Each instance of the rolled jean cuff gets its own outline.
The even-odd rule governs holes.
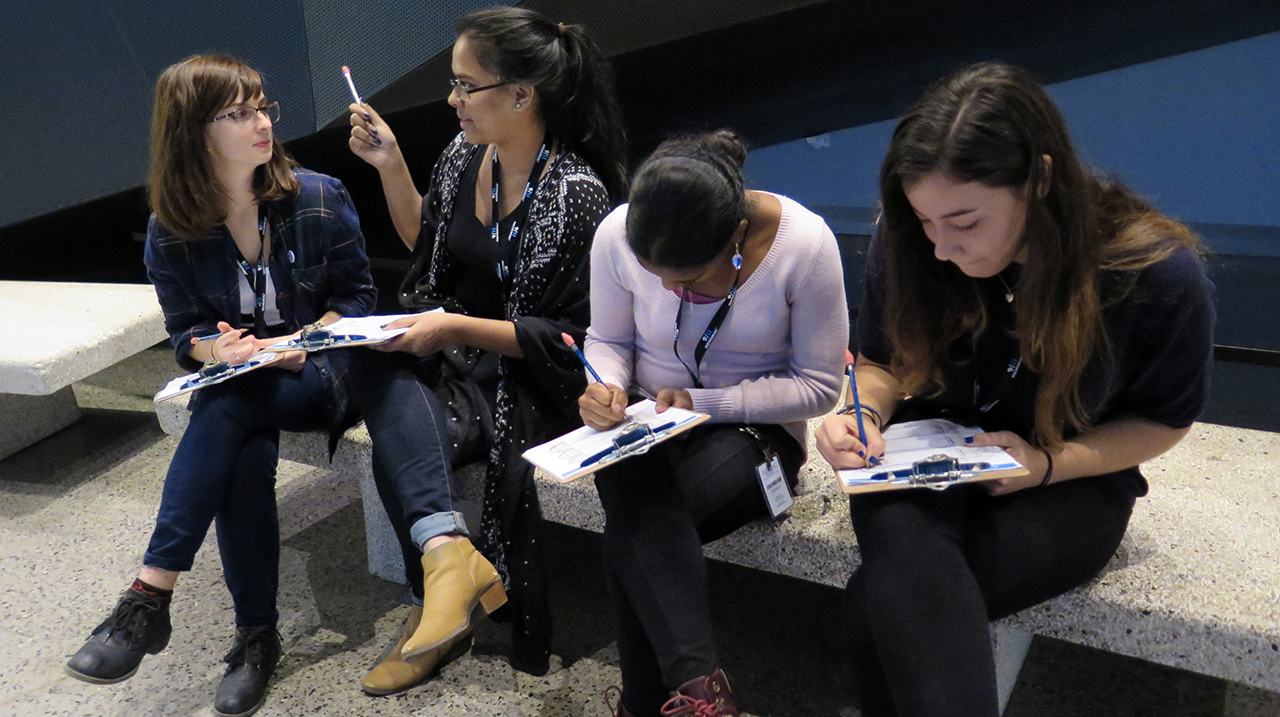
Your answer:
[[[143,564],[146,567],[150,567],[171,572],[188,572],[192,569],[194,560],[181,561],[166,558],[148,552],[144,553]]]
[[[420,608],[424,606],[424,598],[414,595],[410,592],[410,597],[411,603],[415,606]]]
[[[464,517],[460,512],[452,511],[436,513],[420,519],[413,524],[410,529],[410,536],[412,541],[421,548],[426,542],[432,538],[443,535],[454,535],[469,536]]]

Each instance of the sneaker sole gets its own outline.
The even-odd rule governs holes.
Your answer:
[[[100,685],[107,685],[116,684],[127,680],[137,673],[140,665],[124,675],[116,678],[102,678],[96,677],[79,672],[73,669],[68,665],[63,665],[64,673],[73,678],[86,683]]]

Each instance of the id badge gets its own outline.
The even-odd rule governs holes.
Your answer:
[[[756,470],[765,499],[773,518],[777,518],[790,508],[793,504],[793,498],[783,472],[778,456],[774,455],[769,460],[756,466]]]

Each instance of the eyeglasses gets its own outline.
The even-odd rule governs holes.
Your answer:
[[[456,93],[459,100],[465,102],[470,100],[472,94],[506,85],[506,82],[501,82],[485,86],[477,87],[471,87],[459,79],[454,78],[449,80],[449,84],[451,89],[451,93]]]
[[[210,122],[216,122],[221,120],[230,119],[238,124],[244,124],[254,121],[259,112],[266,116],[273,123],[278,122],[280,115],[279,101],[274,101],[259,107],[254,107],[247,105],[241,105],[223,114],[214,117]]]

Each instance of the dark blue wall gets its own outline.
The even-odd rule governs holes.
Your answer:
[[[1079,150],[1087,161],[1114,174],[1153,200],[1163,211],[1194,224],[1218,253],[1257,256],[1280,256],[1280,33],[1274,33],[1052,85],[1048,88],[1065,115]],[[826,207],[831,216],[859,219],[876,203],[878,169],[896,121],[890,120],[754,150],[746,167],[753,186],[779,192],[816,207]]]
[[[487,0],[367,0],[355,4],[338,0],[175,0],[69,0],[57,3],[7,2],[0,11],[0,56],[7,70],[0,74],[0,95],[9,98],[18,114],[12,130],[0,136],[0,227],[139,186],[145,182],[148,131],[155,79],[166,66],[192,54],[221,52],[239,56],[262,73],[268,93],[282,104],[282,117],[275,130],[285,140],[310,134],[344,112],[349,99],[338,69],[344,63],[352,66],[363,94],[370,95],[451,45],[453,22],[467,12],[497,3]]]

